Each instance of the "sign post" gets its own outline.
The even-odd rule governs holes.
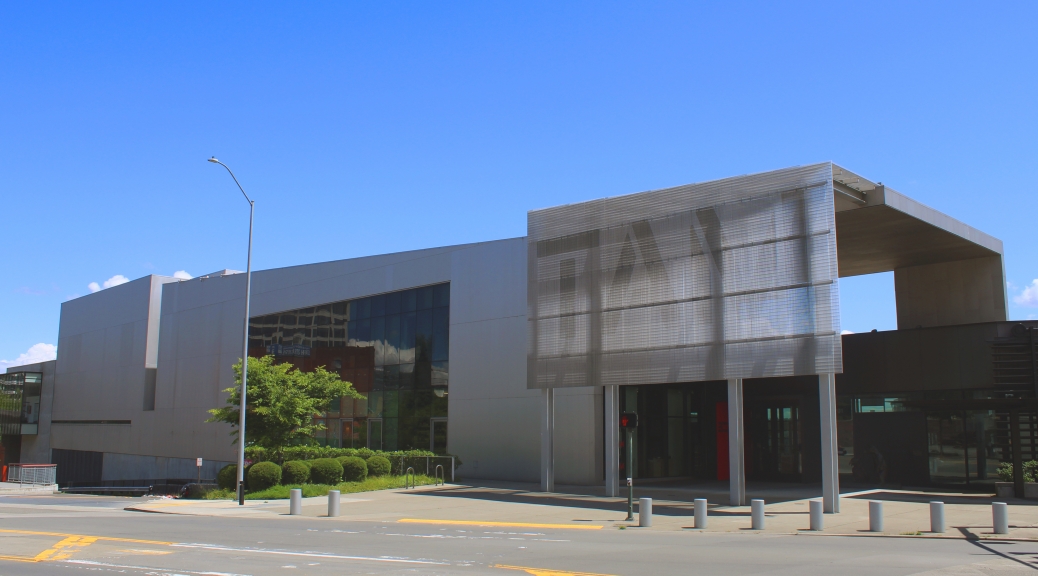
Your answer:
[[[196,461],[196,465],[198,473],[198,482],[200,485],[200,475],[201,469],[203,462],[203,458],[197,458]]]
[[[620,414],[620,427],[625,430],[626,463],[628,495],[628,511],[626,521],[633,521],[633,448],[632,443],[633,431],[638,425],[638,417],[636,412],[625,412]]]

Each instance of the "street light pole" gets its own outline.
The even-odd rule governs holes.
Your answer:
[[[232,177],[250,205],[250,215],[246,283],[245,310],[242,361],[241,386],[239,414],[239,444],[237,468],[237,493],[239,505],[244,505],[244,470],[245,440],[245,425],[247,382],[248,339],[251,287],[251,260],[254,208],[254,203],[245,192],[229,167],[212,156],[208,161],[223,166]]]

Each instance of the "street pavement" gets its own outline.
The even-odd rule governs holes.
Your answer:
[[[303,516],[288,516],[286,501],[252,502],[243,510],[229,502],[198,502],[69,495],[0,497],[0,574],[272,574],[279,573],[346,574],[493,574],[573,575],[698,574],[894,574],[1011,575],[1031,573],[1038,569],[1038,542],[1032,539],[999,540],[978,527],[973,535],[950,529],[957,537],[904,536],[900,534],[874,536],[850,530],[851,519],[843,523],[844,536],[795,530],[749,531],[747,517],[738,516],[739,509],[717,507],[711,510],[711,531],[691,530],[691,518],[676,507],[662,507],[651,529],[633,527],[611,501],[579,496],[549,495],[539,502],[517,490],[449,486],[437,489],[356,494],[343,497],[341,517],[323,517],[326,499],[308,499]],[[798,513],[782,514],[781,506],[796,507],[797,501],[775,504],[768,521],[777,525],[783,517],[806,516]],[[1031,515],[1030,507],[1012,506],[1011,520]],[[948,525],[955,525],[955,515],[948,511]],[[829,524],[847,513],[843,514],[827,516]]]

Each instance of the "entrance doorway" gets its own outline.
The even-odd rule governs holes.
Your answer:
[[[798,399],[769,399],[747,406],[749,430],[747,436],[747,477],[762,480],[797,482],[802,481],[803,468],[802,457],[802,434],[800,420]]]
[[[382,450],[383,422],[380,418],[378,419],[369,419],[367,422],[367,448],[374,450]]]
[[[439,417],[430,418],[430,451],[436,454],[446,454],[447,450],[447,418]]]

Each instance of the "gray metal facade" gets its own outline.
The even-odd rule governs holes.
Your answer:
[[[532,211],[528,215],[528,388],[542,388],[684,382],[837,373],[842,371],[841,360],[837,260],[832,164],[826,163]]]

